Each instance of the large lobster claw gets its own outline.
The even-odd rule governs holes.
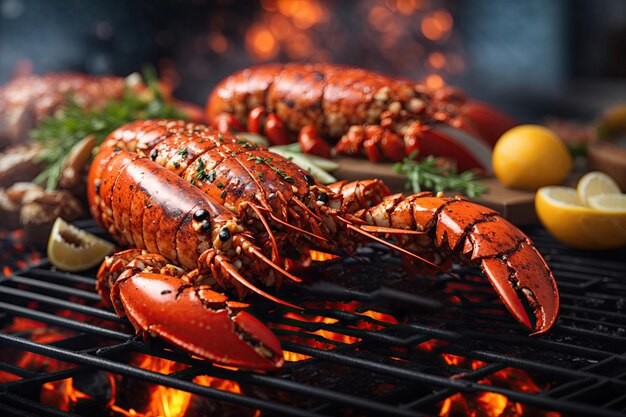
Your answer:
[[[273,370],[281,367],[284,362],[281,346],[275,335],[264,325],[247,312],[240,310],[247,305],[238,302],[228,301],[226,296],[210,290],[208,286],[194,286],[176,277],[151,273],[141,272],[124,279],[119,279],[112,288],[111,296],[116,312],[121,316],[126,315],[137,331],[145,335],[158,336],[192,354],[225,365],[249,369]]]
[[[499,216],[488,222],[482,222],[473,226],[465,243],[464,253],[471,253],[471,259],[480,263],[482,269],[507,308],[519,322],[538,334],[544,333],[552,327],[556,320],[559,308],[559,294],[553,274],[543,258],[526,235],[507,221]]]

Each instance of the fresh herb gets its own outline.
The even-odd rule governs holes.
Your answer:
[[[194,178],[191,178],[190,183],[195,186],[196,184],[196,182]]]
[[[224,186],[225,185],[221,182],[219,182],[215,185],[219,188],[223,188]]]
[[[211,181],[211,183],[215,181],[216,175],[215,170],[211,170],[208,174],[207,178],[210,183]]]
[[[43,161],[47,167],[34,179],[38,183],[44,185],[49,189],[53,189],[57,186],[65,160],[71,149],[81,140],[89,134],[93,134],[99,144],[114,130],[123,125],[134,120],[167,118],[172,119],[186,118],[184,115],[164,100],[158,88],[158,82],[154,69],[144,69],[143,75],[147,88],[139,92],[130,87],[126,88],[121,99],[108,101],[102,108],[86,110],[70,96],[64,106],[53,115],[42,120],[38,127],[30,132],[31,136],[40,143],[42,150],[36,161]]]
[[[478,197],[489,189],[481,182],[477,180],[475,173],[471,171],[466,171],[459,174],[455,165],[450,166],[442,163],[433,156],[429,156],[419,161],[415,161],[416,151],[400,163],[394,164],[394,170],[399,173],[407,175],[407,179],[406,188],[411,190],[416,193],[424,190],[428,190],[436,192],[451,190],[461,192],[472,198]]]
[[[251,143],[246,140],[242,139],[237,139],[236,141],[237,143],[242,145],[243,148],[249,148],[256,151],[257,147],[256,145]]]
[[[188,155],[188,151],[187,148],[182,148],[177,151],[177,154],[182,156],[182,158],[184,158]]]
[[[218,135],[218,138],[220,142],[224,142],[224,139],[222,134],[220,132]]]
[[[204,161],[200,158],[199,158],[196,166],[196,170],[197,172],[204,171],[205,169],[205,165]]]
[[[226,195],[226,190],[223,190],[220,195],[221,198],[224,199]]]
[[[231,152],[231,156],[234,157],[238,156],[237,155],[236,152]]]
[[[180,165],[181,164],[177,161],[173,161],[172,163],[175,168],[178,168]]]
[[[258,172],[258,176],[261,182],[262,180],[262,182],[266,180],[265,179],[263,172]]]
[[[208,174],[205,172],[207,171],[198,171],[196,175],[196,179],[200,180],[201,181],[205,181],[203,180],[208,179]]]

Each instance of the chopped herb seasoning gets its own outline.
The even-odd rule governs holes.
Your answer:
[[[261,181],[265,181],[265,178],[263,172],[258,172],[258,176]]]
[[[191,178],[190,183],[195,186],[196,184],[196,182],[194,178]]]
[[[178,161],[174,161],[173,164],[174,167],[177,168],[181,165],[180,164]]]
[[[183,157],[184,159],[188,154],[187,148],[182,148],[178,150],[177,153]]]
[[[225,185],[221,182],[219,182],[215,185],[219,188],[223,188],[224,186]]]
[[[226,195],[226,190],[223,190],[220,195],[221,198],[224,199]]]
[[[284,180],[289,183],[294,183],[294,178],[290,176],[286,176],[285,175]]]
[[[212,183],[213,182],[215,181],[216,175],[215,170],[212,170],[208,173],[207,177],[208,181]]]
[[[204,161],[200,158],[199,158],[196,166],[196,170],[199,172],[200,171],[204,171],[206,166],[205,165]]]
[[[231,156],[234,157],[238,156],[237,155],[236,152],[231,152]]]
[[[257,149],[257,146],[243,139],[237,139],[236,142],[241,145],[242,145],[243,148],[249,148],[255,150]]]
[[[224,142],[224,139],[222,134],[220,134],[222,133],[218,134],[218,138],[220,142]]]

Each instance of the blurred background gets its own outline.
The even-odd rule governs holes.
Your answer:
[[[152,63],[162,75],[173,80],[178,98],[202,104],[213,86],[225,76],[243,67],[264,62],[330,62],[356,65],[391,74],[424,81],[434,87],[447,83],[463,87],[473,96],[486,100],[510,112],[522,121],[532,121],[551,115],[591,119],[609,105],[626,99],[626,0],[367,0],[363,1],[273,0],[236,1],[232,0],[89,0],[0,0],[0,83],[5,83],[18,72],[80,71],[88,73],[125,75],[141,69],[145,63]]]

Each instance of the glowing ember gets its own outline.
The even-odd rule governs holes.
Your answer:
[[[394,324],[398,324],[397,319],[391,315],[371,310],[361,311],[363,304],[357,301],[353,301],[348,303],[340,302],[309,302],[304,304],[309,308],[316,309],[335,309],[354,313],[375,321],[367,320],[360,320],[353,324],[348,325],[345,327],[365,330],[380,330],[386,327],[383,323]],[[297,332],[302,332],[322,337],[330,341],[348,344],[353,344],[359,342],[360,338],[324,329],[319,329],[315,331],[307,331],[295,325],[281,323],[271,325],[275,328]],[[286,312],[283,317],[309,323],[315,323],[334,324],[338,322],[338,319],[329,317],[308,314],[304,315],[292,312]],[[293,342],[320,349],[334,349],[337,344],[329,343],[324,343],[318,340],[308,338],[297,335],[292,335],[288,336],[281,336],[281,338]],[[284,351],[284,355],[285,361],[292,362],[302,361],[311,358],[310,356],[294,352]],[[399,360],[399,358],[392,358]]]
[[[444,400],[440,405],[439,416],[444,417],[466,416],[481,417],[509,417],[522,416],[532,409],[532,415],[548,417],[560,417],[560,413],[540,411],[510,400],[504,395],[497,393],[486,391],[477,393],[465,394],[457,393]],[[506,368],[477,382],[481,384],[507,388],[517,391],[536,394],[542,390],[537,386],[528,373],[522,370],[511,368]],[[487,363],[447,353],[438,353],[446,364],[455,368],[474,370],[484,367]],[[441,349],[446,346],[446,342],[432,339],[419,345],[418,348],[427,352],[436,353]],[[466,373],[462,372],[450,376],[451,380],[464,377]]]
[[[150,386],[149,399],[147,403],[141,410],[129,407],[125,408],[116,403],[117,391],[122,377],[107,374],[108,381],[112,393],[109,402],[105,405],[118,414],[131,417],[181,417],[186,414],[194,398],[193,394],[183,391],[159,385]],[[84,399],[93,400],[89,395],[79,390],[75,385],[72,378],[44,384],[41,398],[44,403],[58,408],[65,411],[72,411],[73,406]],[[184,369],[186,365],[160,358],[143,355],[136,355],[131,363],[140,368],[165,374],[169,374]],[[204,375],[194,377],[193,382],[200,385],[241,395],[242,390],[236,382]]]
[[[287,362],[297,362],[309,359],[312,357],[310,356],[298,353],[288,351],[284,350],[283,352],[284,356],[284,360]]]
[[[332,254],[314,250],[309,250],[310,254],[311,260],[321,262],[339,258],[339,256]]]

